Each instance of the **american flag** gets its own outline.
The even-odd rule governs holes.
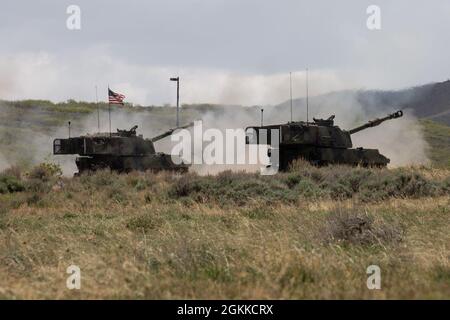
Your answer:
[[[124,105],[123,101],[125,97],[124,95],[117,93],[113,92],[112,90],[108,88],[109,103],[112,104],[119,104]]]

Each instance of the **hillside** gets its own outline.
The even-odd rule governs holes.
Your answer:
[[[52,140],[57,137],[65,137],[69,134],[67,122],[71,121],[71,134],[75,135],[98,131],[97,106],[93,103],[71,101],[60,103],[53,103],[49,101],[42,101],[28,100],[11,102],[7,101],[0,101],[0,167],[4,168],[11,165],[30,166],[52,158]],[[113,129],[118,128],[126,129],[136,124],[140,125],[138,130],[147,138],[160,133],[167,129],[175,126],[175,109],[170,107],[144,107],[128,105],[124,107],[113,107],[112,125]],[[181,122],[185,123],[198,119],[203,119],[206,126],[222,128],[240,128],[259,122],[259,108],[249,107],[210,105],[184,105],[181,112]],[[425,138],[430,147],[426,152],[434,165],[449,167],[450,140],[449,127],[430,119],[424,119],[419,122],[423,130]],[[394,151],[401,144],[414,142],[414,136],[404,136],[405,141],[389,141],[390,145],[383,147],[383,141],[375,143],[374,147],[380,148],[382,151],[390,148]],[[101,102],[99,106],[100,110],[101,130],[108,131],[108,105]],[[283,113],[267,110],[267,121],[275,122],[280,121],[285,122]],[[368,120],[366,116],[353,122],[359,124]],[[369,137],[377,132],[367,131]],[[160,148],[165,152],[163,144]]]
[[[354,105],[370,113],[375,113],[386,110],[407,109],[411,110],[419,118],[423,118],[450,125],[450,80],[443,82],[435,83],[394,91],[368,90],[352,90],[335,92],[314,97],[310,97],[310,105],[313,112],[317,112],[323,109],[330,110],[334,110],[337,106]],[[301,109],[301,115],[304,116],[305,102],[305,98],[293,100],[294,109]],[[277,107],[287,110],[291,102],[285,101]]]
[[[443,167],[450,168],[450,127],[430,120],[422,120],[421,122],[425,137],[430,146],[428,154],[433,164],[437,166]]]

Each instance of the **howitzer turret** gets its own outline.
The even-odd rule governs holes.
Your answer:
[[[341,164],[384,167],[391,161],[384,156],[376,149],[353,148],[351,135],[367,128],[376,126],[387,120],[402,117],[403,111],[398,111],[383,118],[372,120],[363,125],[357,127],[347,131],[340,128],[334,125],[334,115],[326,119],[313,119],[313,122],[290,122],[285,124],[251,127],[246,128],[247,135],[246,144],[267,144],[271,146],[269,157],[273,151],[279,151],[278,164],[280,170],[286,170],[293,161],[298,158],[302,158],[316,165]],[[279,144],[277,150],[273,150],[275,144],[270,140],[274,137],[279,137]],[[260,137],[265,137],[264,141],[260,141]],[[272,130],[277,130],[274,135]],[[261,131],[265,131],[261,135]]]
[[[120,172],[128,172],[133,170],[137,170],[141,171],[150,170],[158,171],[163,170],[187,172],[189,166],[185,164],[175,155],[161,153],[155,152],[154,142],[158,141],[172,134],[177,128],[171,129],[155,137],[148,139],[144,139],[142,135],[137,135],[136,131],[138,127],[137,125],[128,130],[123,130],[117,129],[116,133],[99,133],[63,139],[55,139],[53,143],[53,153],[56,155],[62,155],[75,154],[79,155],[75,161],[80,173],[86,171],[93,171],[105,168]],[[179,128],[187,128],[193,125],[192,123]]]

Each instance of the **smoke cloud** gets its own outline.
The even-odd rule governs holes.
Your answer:
[[[353,147],[360,147],[377,149],[391,160],[389,167],[429,164],[427,154],[429,147],[423,136],[422,129],[412,109],[404,109],[404,117],[386,121],[376,127],[366,129],[352,135]],[[390,113],[397,111],[400,107],[393,105],[381,104],[365,92],[361,91],[347,90],[349,91],[336,92],[309,98],[309,121],[314,117],[319,118],[326,118],[335,114],[335,122],[341,129],[348,130],[374,119],[383,117]],[[294,119],[306,120],[306,103],[305,99],[294,100]],[[285,102],[280,107],[285,111],[270,114],[279,120],[280,114],[288,115],[289,103]],[[364,93],[364,101],[360,98]],[[408,97],[403,98],[408,102]]]
[[[174,83],[170,82],[169,78],[176,75],[181,78],[181,103],[208,103],[249,106],[256,105],[261,106],[274,105],[289,98],[289,73],[261,73],[239,72],[214,68],[141,65],[111,57],[100,48],[91,48],[76,56],[63,57],[43,51],[18,53],[11,55],[0,55],[0,98],[7,100],[32,99],[40,99],[56,101],[64,101],[71,99],[86,101],[95,101],[95,86],[98,86],[98,97],[100,101],[107,101],[107,90],[108,84],[113,90],[126,94],[126,100],[141,105],[154,105],[175,104],[176,98]],[[360,81],[350,73],[323,69],[309,73],[310,95],[317,95],[332,91],[354,88],[360,86]],[[305,95],[305,70],[292,70],[293,96],[298,97]]]
[[[8,119],[9,125],[13,124],[15,129],[13,138],[3,129],[3,138],[15,139],[11,147],[20,146],[21,153],[8,152],[0,152],[0,169],[20,163],[20,159],[26,158],[28,162],[33,164],[48,160],[61,164],[65,174],[70,176],[77,171],[74,160],[76,156],[52,156],[52,139],[68,137],[68,125],[53,127],[42,127],[40,116],[32,113],[17,113],[0,104],[0,113],[3,119]],[[428,146],[422,134],[420,125],[411,110],[404,110],[404,117],[384,122],[380,126],[362,131],[352,136],[354,147],[375,148],[392,160],[389,167],[423,164],[428,163],[427,154]],[[377,117],[382,117],[397,110],[394,106],[367,107],[367,100],[363,105],[359,98],[359,91],[343,91],[309,97],[309,121],[313,118],[326,118],[333,114],[336,116],[334,123],[344,129],[350,129]],[[180,115],[182,124],[197,120],[202,120],[204,130],[211,128],[219,129],[225,137],[225,130],[242,128],[261,124],[261,107],[242,107],[230,105],[218,106],[192,107],[188,106],[182,107]],[[127,108],[114,107],[112,113],[112,130],[130,128],[134,125],[138,125],[138,132],[148,139],[175,126],[175,108],[167,107],[141,108],[132,111]],[[99,131],[97,113],[94,112],[85,116],[80,116],[72,119],[71,135],[76,136]],[[264,107],[264,124],[274,124],[285,123],[290,120],[290,105],[289,101],[280,105]],[[235,170],[258,171],[261,165],[194,165],[191,170],[204,174],[212,174],[228,169]],[[306,102],[304,98],[293,100],[293,121],[306,120]],[[158,152],[170,153],[174,145],[168,137],[154,144]],[[105,132],[109,131],[108,111],[103,109],[100,112],[100,131]],[[223,89],[224,94],[229,94],[229,87]]]

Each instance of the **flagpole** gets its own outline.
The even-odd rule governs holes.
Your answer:
[[[179,126],[179,87],[180,89],[179,82],[179,78],[178,76],[177,87],[177,120],[176,118],[177,122],[176,124],[178,128]]]
[[[111,129],[111,104],[109,100],[109,93],[110,89],[108,84],[108,101],[109,117],[109,129],[110,137],[112,136]]]
[[[176,127],[179,127],[179,87],[180,89],[179,84],[180,78],[179,76],[175,78],[175,77],[170,78],[170,81],[176,81],[177,83],[177,103],[176,120]]]

